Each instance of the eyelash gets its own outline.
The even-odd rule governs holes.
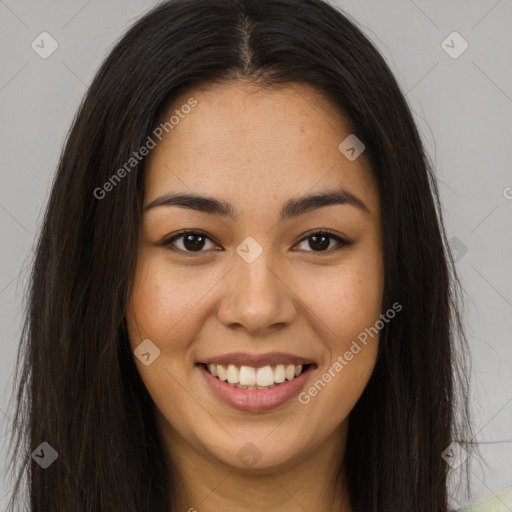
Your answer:
[[[215,243],[206,233],[200,230],[184,230],[173,235],[169,238],[159,243],[158,245],[167,247],[171,250],[189,255],[201,254],[208,251],[201,250],[197,251],[189,251],[177,248],[172,246],[173,242],[189,234],[202,236]],[[338,246],[336,247],[320,251],[316,251],[310,250],[305,252],[311,252],[317,254],[327,253],[329,254],[354,244],[344,239],[327,229],[320,230],[311,232],[299,241],[297,245],[305,241],[314,236],[320,236],[325,235],[332,239],[334,239],[338,242]]]

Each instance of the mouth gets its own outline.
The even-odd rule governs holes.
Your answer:
[[[309,369],[314,364],[286,364],[268,365],[261,367],[256,367],[243,365],[227,364],[205,363],[198,363],[215,378],[235,388],[246,390],[266,390],[273,389],[280,386],[286,382],[293,381]]]
[[[272,410],[289,403],[306,385],[313,372],[318,365],[310,360],[281,353],[273,353],[262,355],[253,355],[238,353],[211,358],[195,364],[204,382],[212,394],[225,404],[242,411],[254,413]]]

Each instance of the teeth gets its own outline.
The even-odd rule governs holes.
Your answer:
[[[294,378],[295,374],[295,365],[287,365],[285,368],[285,376],[287,380],[291,380]]]
[[[260,386],[268,386],[274,384],[275,380],[274,372],[271,366],[266,366],[262,368],[258,368],[257,373],[257,384]]]
[[[239,370],[236,366],[232,365],[228,365],[227,372],[227,379],[228,383],[234,384],[239,383]]]
[[[277,384],[283,383],[286,380],[292,380],[301,374],[303,369],[303,365],[286,365],[280,364],[273,367],[269,365],[260,368],[256,368],[244,365],[240,366],[233,365],[207,364],[206,366],[209,372],[215,377],[222,381],[226,381],[235,387],[242,389],[271,389]]]
[[[286,377],[285,369],[284,365],[280,364],[282,365],[277,365],[275,371],[275,383],[281,383],[285,381]]]
[[[212,364],[208,366],[212,374],[212,375],[216,376],[210,368],[212,367],[216,367],[216,370],[218,378],[222,381],[226,381],[227,379],[227,372],[225,367],[221,365],[216,365]]]
[[[246,386],[254,386],[256,383],[256,372],[254,368],[246,366],[241,366],[239,374],[239,384]],[[258,381],[258,385],[264,385]]]

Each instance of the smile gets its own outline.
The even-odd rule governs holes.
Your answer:
[[[253,413],[272,410],[291,402],[294,396],[298,395],[304,387],[317,366],[311,359],[305,359],[294,355],[275,352],[257,355],[244,353],[227,354],[206,358],[201,362],[196,363],[199,373],[211,394],[225,404],[238,410]]]
[[[207,371],[219,380],[239,389],[254,390],[263,390],[272,389],[286,381],[291,381],[300,375],[308,367],[301,364],[289,364],[267,365],[263,367],[257,368],[251,366],[228,364],[219,364],[209,363],[204,365]]]

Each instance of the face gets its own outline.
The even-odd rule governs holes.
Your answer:
[[[167,119],[178,109],[182,114],[146,158],[143,232],[127,315],[130,341],[139,373],[155,405],[157,424],[170,451],[178,455],[179,445],[206,461],[254,471],[292,465],[331,444],[338,445],[345,439],[349,414],[362,393],[374,369],[378,347],[378,334],[363,344],[358,336],[379,320],[382,305],[383,271],[378,191],[364,153],[352,161],[337,147],[350,133],[345,120],[321,94],[309,86],[293,83],[281,89],[266,90],[241,82],[196,89],[178,98]],[[198,102],[192,109],[182,108],[191,97]],[[208,198],[192,200],[186,194]],[[304,198],[324,194],[315,201]]]

